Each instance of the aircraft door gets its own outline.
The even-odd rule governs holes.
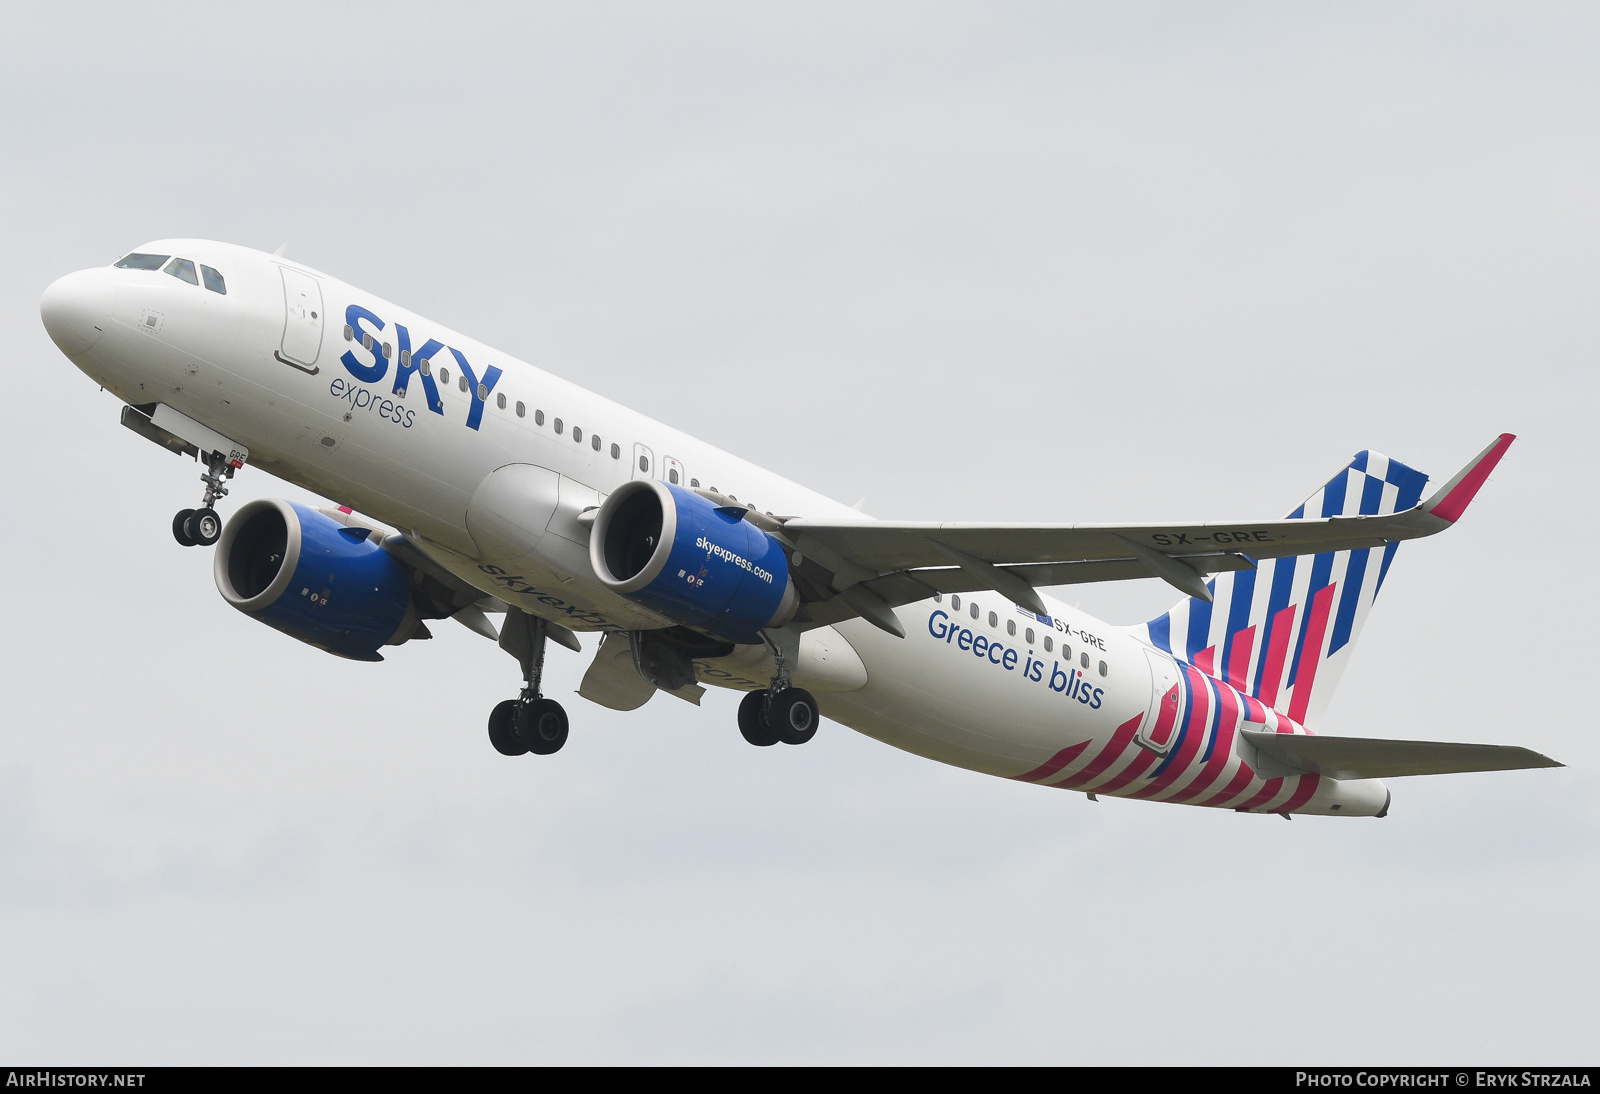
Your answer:
[[[661,468],[663,480],[673,485],[680,485],[687,486],[688,481],[685,474],[683,466],[679,461],[669,456],[664,456],[661,461]]]
[[[324,318],[322,295],[318,281],[304,272],[280,266],[283,284],[286,316],[280,351],[277,355],[279,360],[311,372],[318,371],[313,367],[319,355],[323,336]]]
[[[635,443],[634,448],[634,457],[631,478],[651,478],[655,469],[655,461],[652,450],[645,445]]]
[[[1146,656],[1151,675],[1151,696],[1147,713],[1134,739],[1136,744],[1163,757],[1171,750],[1177,738],[1177,726],[1182,707],[1178,668],[1171,657],[1154,650],[1146,649]]]

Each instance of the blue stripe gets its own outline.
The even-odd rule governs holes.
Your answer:
[[[1359,511],[1363,515],[1373,516],[1379,514],[1384,486],[1384,480],[1369,476],[1365,478]]]
[[[1153,779],[1157,777],[1174,762],[1181,749],[1193,704],[1193,696],[1189,673],[1180,670],[1180,676],[1184,691],[1184,701],[1181,708],[1178,723],[1176,727],[1178,734],[1166,756],[1147,777]]]
[[[1170,641],[1170,627],[1171,623],[1170,612],[1150,621],[1147,625],[1152,645],[1170,654],[1172,653]]]
[[[1256,575],[1256,570],[1233,571],[1233,579],[1226,636],[1223,645],[1221,662],[1216,670],[1224,676],[1230,659],[1235,636],[1247,626],[1253,601]]]
[[[1370,454],[1370,450],[1364,450],[1356,454],[1349,466],[1354,469],[1367,474]]]
[[[1324,518],[1343,514],[1347,487],[1351,471],[1347,469],[1336,476],[1324,488],[1323,504],[1321,514]]]
[[[1340,595],[1340,599],[1328,652],[1330,656],[1349,642],[1356,613],[1359,603],[1370,552],[1369,548],[1351,550],[1343,591]]]
[[[1208,761],[1211,757],[1217,743],[1221,712],[1220,695],[1220,685],[1215,685],[1208,681],[1207,686],[1211,693],[1212,711],[1210,720],[1207,727],[1208,739],[1203,754],[1200,758],[1201,763]]]
[[[1297,555],[1272,560],[1274,570],[1271,591],[1260,643],[1263,652],[1269,647],[1274,621],[1278,613],[1288,605],[1295,574]],[[1260,697],[1262,677],[1267,661],[1264,653],[1258,660],[1256,677],[1251,686],[1251,696]]]
[[[1383,559],[1374,592],[1374,600],[1380,590],[1399,545],[1398,541],[1387,543],[1384,549]]]
[[[1309,609],[1315,595],[1320,589],[1328,585],[1335,553],[1325,552],[1314,556],[1310,585],[1306,592],[1300,616],[1292,664],[1284,687],[1292,687],[1296,680],[1306,636],[1310,613]]]
[[[1184,659],[1191,661],[1196,653],[1205,648],[1204,644],[1209,633],[1213,608],[1213,603],[1200,600],[1196,598],[1190,598],[1189,607],[1189,618],[1186,639],[1187,645]]]

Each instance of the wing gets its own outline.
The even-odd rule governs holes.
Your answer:
[[[991,589],[1040,614],[1046,613],[1034,587],[1159,576],[1187,594],[1210,600],[1203,575],[1253,567],[1256,559],[1376,547],[1441,532],[1457,520],[1514,438],[1502,435],[1427,500],[1403,512],[1379,516],[1341,516],[1226,523],[1100,524],[989,524],[873,521],[830,522],[793,518],[783,521],[780,536],[790,547],[813,627],[860,615],[891,633],[902,633],[891,608],[939,593]]]

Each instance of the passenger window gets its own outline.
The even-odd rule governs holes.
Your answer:
[[[581,428],[574,426],[572,430],[572,437],[575,443],[582,443],[583,432]]]
[[[620,445],[613,443],[610,450],[611,456],[614,460],[620,459]]]
[[[409,368],[411,361],[411,351],[407,349],[402,349],[400,356],[400,364],[402,368]]]
[[[563,421],[559,418],[555,418],[553,424],[554,432],[559,436],[563,431]]]
[[[468,392],[468,383],[466,375],[464,374],[458,378],[458,389],[463,392]]]
[[[218,271],[211,267],[203,265],[200,268],[205,288],[222,295],[226,295],[226,287],[224,278]]]
[[[941,593],[936,592],[933,598],[936,603],[943,603],[943,598]]]
[[[648,472],[649,468],[649,462],[648,457],[641,455],[638,462],[640,471],[644,472]]]
[[[676,485],[679,483],[679,478],[678,471],[674,468],[669,469],[669,483]]]
[[[980,615],[980,608],[978,604],[972,603],[970,606],[970,616],[974,619],[978,619]]]
[[[989,626],[994,627],[998,626],[998,618],[995,612],[992,611],[988,613],[988,620]]]
[[[1063,643],[1061,650],[1061,658],[1070,665],[1072,660],[1072,653],[1070,645]]]
[[[165,272],[192,285],[199,285],[194,263],[188,259],[174,258],[166,268]]]
[[[541,426],[545,423],[545,416],[543,410],[536,410],[534,416],[535,424]]]
[[[345,341],[354,341],[354,332],[352,327],[348,324],[346,324],[343,329]]]
[[[1053,647],[1053,640],[1051,636],[1045,635],[1043,642],[1045,651],[1050,652]]]
[[[382,354],[385,359],[388,359],[392,357],[392,346],[388,343],[384,343],[382,346]]]
[[[479,402],[486,402],[489,394],[487,386],[481,383],[477,387],[477,394]]]
[[[442,367],[439,370],[439,378],[441,385],[448,387],[449,381],[449,369]]]
[[[951,598],[951,603],[952,611],[959,611],[961,607],[961,600],[959,594],[953,594]]]
[[[516,403],[516,413],[517,417],[521,418],[525,417],[526,410],[525,405],[521,400]]]
[[[506,408],[507,404],[507,399],[504,393],[497,394],[497,407],[502,410]]]
[[[1016,633],[1016,625],[1014,621],[1008,619],[1007,624],[1007,634],[1014,637]]]
[[[601,438],[597,435],[591,435],[591,444],[592,450],[599,452],[602,448],[602,443]]]
[[[1100,676],[1105,677],[1108,675],[1108,663],[1103,660],[1098,662],[1098,671]]]
[[[1080,656],[1080,663],[1082,668],[1087,669],[1090,665],[1090,661],[1089,654],[1085,651]]]
[[[691,488],[698,488],[700,485],[698,478],[691,478],[690,483]]]
[[[167,255],[160,255],[133,253],[126,256],[114,265],[118,268],[146,270],[157,270],[171,257]]]
[[[1035,631],[1031,628],[1027,628],[1025,632],[1025,637],[1027,644],[1032,645],[1035,641]]]

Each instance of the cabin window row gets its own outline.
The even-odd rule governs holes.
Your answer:
[[[968,601],[968,614],[972,620],[982,620],[985,614],[977,602]],[[1067,642],[1061,642],[1059,654],[1062,660],[1070,664],[1073,659],[1073,650]],[[958,594],[950,594],[950,608],[953,613],[959,614],[962,607],[962,597]],[[1031,646],[1035,644],[1037,636],[1033,627],[1026,627],[1023,632],[1026,643]],[[1043,635],[1043,649],[1047,652],[1055,652],[1055,644],[1052,634]],[[1015,619],[1006,619],[1005,630],[1008,635],[1014,637],[1019,633]],[[1087,671],[1092,666],[1089,652],[1079,652],[1080,667]],[[987,614],[987,623],[992,628],[999,629],[999,613],[990,610]],[[1109,666],[1107,661],[1099,660],[1097,667],[1100,677],[1108,676]],[[937,593],[933,597],[936,603],[943,603],[945,594]]]

